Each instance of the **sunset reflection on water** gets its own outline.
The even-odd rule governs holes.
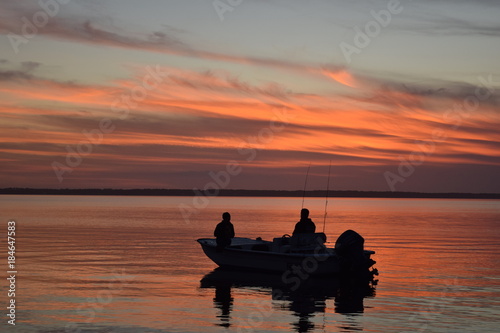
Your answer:
[[[424,332],[494,332],[499,323],[497,310],[500,303],[500,270],[498,266],[499,201],[476,200],[376,199],[332,199],[325,229],[330,247],[345,229],[357,230],[365,239],[365,248],[377,251],[374,256],[380,273],[378,285],[371,289],[347,290],[333,280],[309,280],[295,292],[286,289],[279,276],[248,273],[221,272],[202,252],[196,239],[210,236],[223,211],[231,211],[237,236],[271,239],[292,231],[298,216],[301,198],[216,198],[187,225],[181,219],[177,204],[190,198],[160,197],[3,197],[2,213],[15,218],[18,226],[18,323],[12,332],[74,332],[81,331],[104,332],[246,332],[352,332],[359,331],[382,332],[400,332],[420,330]],[[305,201],[318,228],[322,229],[324,200],[310,198]],[[29,202],[45,200],[43,207]]]

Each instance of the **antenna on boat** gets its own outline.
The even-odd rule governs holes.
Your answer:
[[[303,194],[302,207],[300,208],[304,208],[304,203],[306,191],[306,187],[308,179],[309,169],[310,171],[311,162],[310,162],[307,170],[306,175],[304,186]]]
[[[331,170],[331,161],[330,159],[329,167],[328,178],[326,195],[325,202],[324,220],[323,225],[323,234],[325,231],[326,222],[327,212],[328,199],[329,191],[330,178]]]

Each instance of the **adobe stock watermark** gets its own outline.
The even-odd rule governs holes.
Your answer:
[[[75,145],[67,145],[66,148],[67,153],[64,162],[54,161],[50,164],[59,182],[63,182],[65,173],[71,173],[76,167],[80,166],[84,158],[92,153],[95,146],[100,145],[104,139],[104,135],[112,133],[116,130],[115,120],[108,118],[102,118],[92,130],[83,129],[82,134],[85,138]],[[146,69],[147,73],[143,78],[141,84],[130,89],[114,100],[110,106],[111,111],[117,114],[119,119],[123,120],[127,118],[130,111],[147,98],[148,94],[159,86],[168,75],[168,73],[162,71],[159,65],[154,68],[147,66]]]
[[[291,265],[281,276],[282,283],[293,292],[297,291],[301,284],[317,271],[320,263],[329,259],[332,254],[334,254],[334,250],[326,247],[323,244],[318,237],[316,246],[314,248],[314,254],[305,258],[298,264]],[[237,322],[237,331],[238,333],[242,332],[249,333],[257,331],[265,320],[273,315],[274,310],[269,302],[259,301],[261,302],[255,302],[257,305],[257,309],[249,313],[244,320],[242,319]],[[285,300],[285,292],[279,288],[273,288],[272,293],[272,300]]]
[[[94,321],[97,313],[104,311],[104,306],[111,303],[116,295],[120,293],[125,287],[129,285],[129,281],[134,280],[136,277],[130,277],[125,274],[125,269],[122,269],[122,271],[113,275],[113,279],[107,284],[106,289],[98,292],[95,297],[91,298],[86,302],[78,307],[76,311],[81,316],[85,318],[84,323],[88,324]],[[78,333],[82,332],[84,328],[82,324],[76,323],[75,322],[66,324],[64,332],[67,333]]]
[[[182,203],[178,206],[185,223],[189,225],[191,216],[198,213],[202,209],[206,208],[210,201],[210,197],[217,197],[221,189],[225,189],[230,183],[232,178],[238,175],[242,172],[243,168],[237,160],[230,160],[225,164],[225,169],[216,173],[212,171],[208,172],[211,180],[204,185],[203,189],[196,188],[192,189],[195,195],[190,205]],[[267,127],[262,128],[255,136],[248,137],[246,141],[242,142],[239,146],[237,150],[240,155],[244,157],[244,161],[251,162],[255,160],[259,151],[274,140],[275,134],[284,130],[287,124],[297,116],[294,114],[289,114],[286,107],[272,110],[273,116]]]
[[[26,44],[38,35],[40,29],[42,29],[49,23],[50,19],[55,17],[60,11],[60,6],[68,4],[71,0],[39,0],[38,3],[40,10],[36,11],[31,17],[24,16],[20,18],[21,23],[19,33],[9,32],[7,36],[11,46],[15,53],[18,54],[20,50],[20,46]]]
[[[416,171],[415,167],[423,164],[426,159],[435,152],[437,144],[446,141],[448,137],[445,129],[435,128],[432,132],[430,140],[421,141],[415,141],[416,147],[408,156],[399,155],[398,158],[400,162],[397,169],[397,172],[385,171],[384,176],[387,184],[392,192],[396,191],[396,184],[403,183]],[[472,113],[476,111],[479,107],[481,102],[487,101],[495,92],[494,86],[500,84],[500,82],[494,82],[491,73],[487,78],[481,77],[477,77],[481,85],[476,87],[473,94],[466,97],[460,102],[455,103],[452,108],[443,114],[443,120],[450,125],[451,129],[455,130],[460,127],[464,119],[470,117]]]
[[[389,0],[386,9],[378,10],[380,11],[371,10],[370,13],[374,20],[371,20],[366,23],[363,30],[356,25],[353,29],[355,33],[352,44],[342,41],[339,46],[346,60],[349,64],[352,62],[352,56],[355,54],[360,54],[362,50],[369,46],[373,39],[378,37],[381,33],[383,29],[388,27],[392,21],[394,15],[400,14],[404,9],[399,0]]]
[[[458,299],[463,297],[463,292],[459,292],[459,288],[457,284],[457,280],[456,278],[450,282],[446,281],[444,287],[439,294],[434,300],[430,300],[426,302],[426,307],[419,307],[420,310],[414,314],[409,319],[409,324],[415,324],[416,327],[409,331],[404,331],[401,333],[418,332],[423,333],[432,329],[432,324],[436,319],[435,315],[440,313],[453,302],[453,298]]]
[[[224,21],[225,17],[224,16],[227,12],[231,12],[243,2],[243,0],[215,0],[211,3],[216,12],[220,20],[220,21]]]

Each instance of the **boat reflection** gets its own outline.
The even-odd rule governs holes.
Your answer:
[[[216,325],[226,327],[238,324],[231,321],[231,313],[234,303],[232,292],[233,288],[249,291],[249,290],[270,295],[273,301],[282,301],[281,305],[273,307],[291,312],[296,319],[291,324],[294,331],[299,332],[311,332],[316,328],[312,318],[318,313],[325,313],[327,308],[327,299],[334,299],[334,312],[342,314],[362,313],[364,309],[363,301],[365,297],[375,297],[375,282],[353,283],[353,282],[330,277],[310,277],[297,283],[291,283],[283,279],[281,274],[265,273],[231,270],[218,268],[201,278],[200,288],[215,288],[214,306],[220,312],[217,316],[219,320]],[[267,309],[262,309],[264,314]]]

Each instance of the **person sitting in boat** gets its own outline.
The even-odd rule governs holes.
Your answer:
[[[301,217],[300,221],[296,223],[295,228],[293,232],[293,235],[305,233],[315,233],[316,228],[314,223],[309,217],[309,210],[305,208],[304,207],[301,211]]]
[[[235,237],[234,226],[230,221],[231,217],[227,211],[222,214],[222,222],[218,223],[214,231],[214,236],[216,237],[217,249],[220,250],[226,247],[231,245],[231,240]]]

